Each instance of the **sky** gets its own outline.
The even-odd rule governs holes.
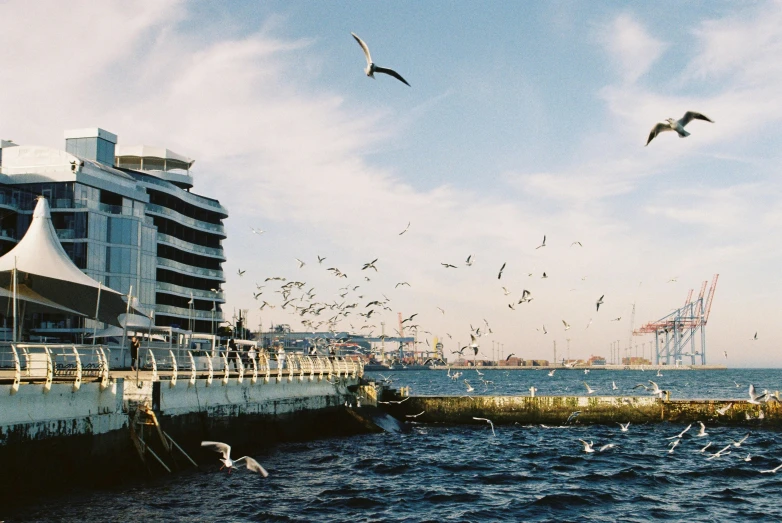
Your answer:
[[[282,305],[278,282],[263,282],[274,275],[306,283],[318,302],[359,303],[339,328],[379,334],[381,320],[391,336],[399,314],[415,317],[422,343],[439,336],[448,352],[469,343],[470,327],[489,324],[493,333],[479,338],[481,357],[492,357],[492,346],[525,358],[552,359],[555,341],[560,359],[570,338],[570,357],[609,356],[612,342],[649,349],[653,337],[631,337],[632,330],[683,306],[689,290],[720,274],[707,328],[707,363],[741,367],[782,367],[777,316],[782,307],[779,267],[782,263],[782,183],[779,175],[782,125],[782,2],[665,1],[657,2],[278,2],[50,1],[0,0],[0,137],[21,144],[64,148],[63,130],[97,126],[117,134],[121,145],[158,145],[193,158],[194,192],[217,198],[228,208],[225,273],[226,316],[247,308],[251,325],[287,324],[302,330],[301,317]],[[654,124],[690,110],[702,112],[715,122],[691,121],[686,140],[665,132],[644,146]],[[377,65],[397,70],[412,86],[382,74],[366,78],[364,56],[351,31],[365,40]],[[367,321],[357,314],[384,295],[391,301]],[[516,305],[524,289],[530,290],[533,301]],[[339,268],[348,278],[336,278],[329,267]],[[361,267],[376,258],[377,271]],[[265,286],[256,301],[256,284]]]

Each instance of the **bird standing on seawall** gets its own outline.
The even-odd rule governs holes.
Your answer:
[[[365,70],[366,76],[374,78],[374,72],[383,73],[392,76],[410,87],[410,84],[397,72],[391,69],[379,67],[373,62],[368,47],[355,33],[351,33],[351,34],[359,44],[363,50],[367,61],[367,66]]]
[[[715,122],[703,114],[691,111],[687,111],[681,119],[677,120],[670,118],[666,119],[666,122],[660,122],[654,126],[649,135],[646,146],[660,133],[666,131],[676,131],[682,139],[690,135],[684,128],[688,123],[694,119],[697,119],[713,123]]]

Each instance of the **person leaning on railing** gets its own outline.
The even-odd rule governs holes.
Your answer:
[[[130,347],[131,363],[131,370],[136,370],[139,348],[140,350],[140,342],[136,336],[132,336]]]

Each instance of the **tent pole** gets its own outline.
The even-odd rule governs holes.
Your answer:
[[[123,368],[125,360],[124,357],[125,348],[127,337],[127,327],[130,307],[132,299],[132,294],[133,286],[131,285],[129,289],[125,320],[123,327],[123,336],[121,348],[120,360],[122,363]]]
[[[13,282],[13,294],[12,298],[13,302],[13,331],[12,340],[15,344],[17,341],[17,269],[16,267],[17,259],[18,258],[14,257]]]
[[[100,302],[101,292],[102,288],[102,284],[100,281],[99,283],[96,308],[95,319],[95,323],[94,327],[92,345],[95,345],[97,331]]]

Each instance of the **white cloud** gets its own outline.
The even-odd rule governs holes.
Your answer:
[[[7,22],[8,4],[0,5],[0,45],[21,45],[26,52],[7,61],[0,73],[0,98],[4,129],[19,142],[62,145],[62,129],[98,124],[119,135],[121,142],[161,145],[195,158],[195,192],[216,196],[229,208],[226,273],[228,308],[252,308],[251,323],[256,324],[257,304],[248,290],[269,275],[307,280],[324,302],[332,302],[345,282],[324,270],[338,265],[360,289],[349,296],[362,305],[384,293],[391,297],[394,312],[383,315],[389,333],[397,312],[419,312],[422,328],[466,342],[468,324],[490,320],[499,342],[523,344],[524,356],[547,357],[553,338],[564,344],[561,320],[584,326],[595,316],[590,330],[572,331],[574,356],[606,353],[604,340],[628,337],[629,324],[604,322],[608,317],[629,316],[630,304],[638,301],[638,318],[654,319],[683,298],[684,290],[654,285],[676,275],[691,285],[719,270],[739,270],[742,257],[753,249],[761,233],[752,232],[746,242],[710,243],[695,253],[658,229],[660,217],[716,230],[748,228],[757,217],[752,206],[753,190],[738,190],[731,184],[702,196],[689,185],[672,187],[653,182],[678,170],[697,169],[702,156],[748,156],[731,148],[737,128],[751,139],[757,125],[775,121],[779,113],[776,83],[743,91],[730,82],[718,83],[708,95],[659,93],[633,84],[653,66],[666,47],[629,15],[618,16],[606,30],[609,54],[619,68],[621,81],[600,91],[607,110],[603,120],[571,138],[584,152],[568,164],[565,154],[555,150],[565,168],[508,172],[490,194],[448,184],[421,191],[410,181],[421,174],[377,165],[371,153],[398,149],[431,106],[449,100],[447,94],[397,110],[377,99],[361,102],[326,83],[328,55],[313,39],[279,37],[287,22],[278,20],[246,35],[186,32],[181,23],[189,15],[181,5],[150,2],[131,9],[120,3],[100,3],[101,27],[92,42],[58,36],[57,26],[77,23],[94,4],[48,4],[49,15],[42,18],[34,4],[13,4],[24,31]],[[648,148],[641,147],[653,122],[691,108],[703,110],[719,123],[701,123],[688,141],[665,135]],[[277,308],[264,310],[264,322],[289,322],[298,328],[301,319]],[[526,287],[536,299],[511,311],[506,305]],[[360,266],[377,257],[379,272],[366,281]],[[779,225],[779,206],[760,216],[771,227]],[[606,307],[594,315],[594,299],[606,293]],[[545,337],[534,329],[544,323],[553,332]],[[543,234],[548,235],[548,248],[535,250]],[[263,298],[280,303],[270,285]],[[267,229],[265,236],[252,235],[249,226]],[[469,253],[477,260],[472,268],[462,266]],[[502,281],[497,279],[497,269],[508,262]],[[440,262],[459,264],[459,269],[442,269]],[[244,279],[235,276],[237,266],[248,270]],[[759,263],[772,265],[777,252]],[[308,263],[299,271],[293,257]],[[406,279],[412,288],[393,288]],[[503,285],[513,290],[507,298],[500,289]],[[738,66],[729,61],[720,74]],[[779,184],[763,186],[772,195]],[[329,257],[319,267],[315,255]],[[497,169],[487,158],[486,171]],[[410,231],[398,236],[409,220]],[[577,239],[584,247],[569,247]],[[41,94],[40,85],[53,85]]]
[[[628,14],[619,14],[608,26],[601,28],[603,34],[601,39],[611,59],[625,83],[634,83],[650,69],[667,47],[667,44],[651,36],[641,24]]]

